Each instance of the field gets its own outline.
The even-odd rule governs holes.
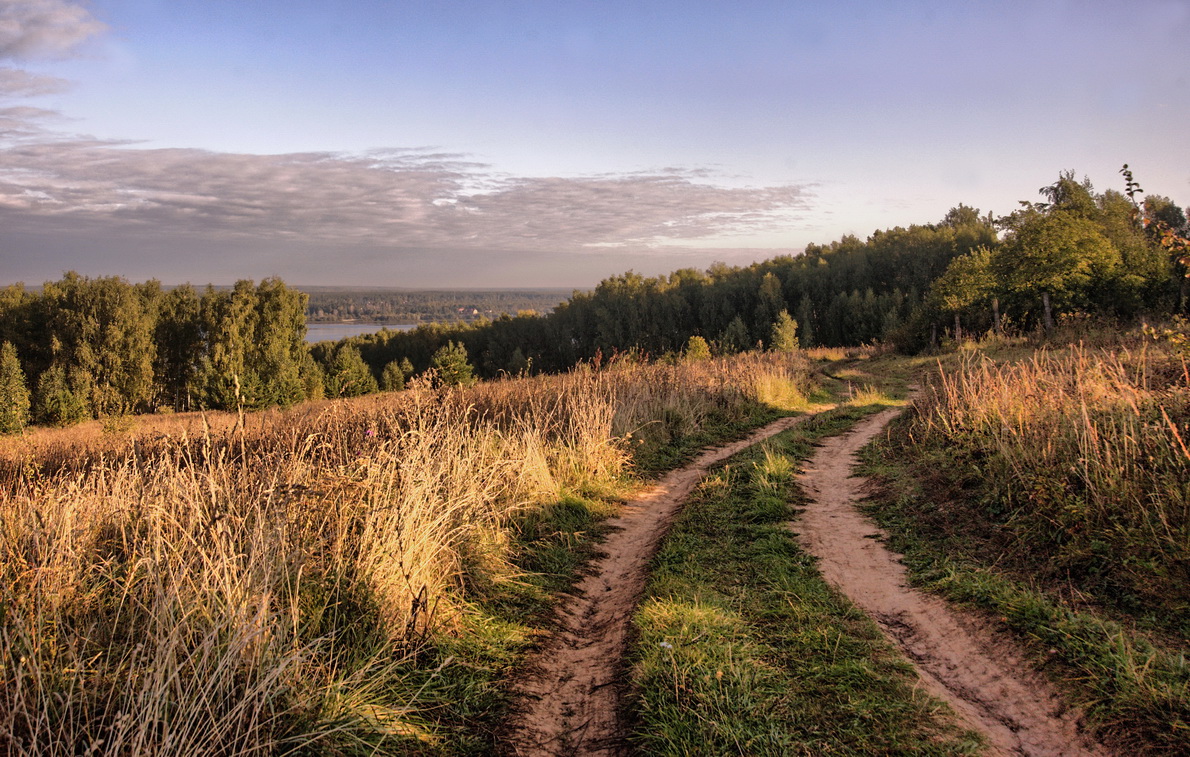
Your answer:
[[[487,382],[468,389],[416,389],[251,414],[163,415],[36,431],[0,444],[0,676],[0,742],[9,753],[180,754],[550,754],[524,741],[515,717],[563,629],[583,644],[583,624],[567,626],[565,608],[603,566],[602,543],[666,470],[690,471],[694,453],[785,417],[791,428],[710,468],[673,521],[653,534],[634,610],[616,620],[633,626],[613,660],[614,739],[643,754],[981,753],[995,740],[934,689],[923,689],[895,628],[822,578],[826,567],[793,532],[815,500],[803,479],[825,445],[874,412],[909,407],[863,454],[863,472],[875,481],[864,509],[884,527],[916,585],[947,600],[1017,647],[1081,716],[1068,722],[1126,754],[1180,754],[1190,750],[1190,673],[1185,662],[1190,554],[1190,369],[1177,341],[1139,334],[1086,334],[1068,344],[995,338],[929,357],[907,358],[872,350],[807,351],[661,364],[626,361],[562,375]],[[583,754],[582,737],[566,730],[565,742]]]

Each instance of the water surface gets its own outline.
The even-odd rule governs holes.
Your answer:
[[[312,344],[317,342],[331,340],[336,341],[350,337],[365,334],[375,333],[385,328],[392,330],[407,331],[417,327],[413,324],[390,324],[367,322],[349,322],[345,323],[307,323],[307,331],[306,342]]]

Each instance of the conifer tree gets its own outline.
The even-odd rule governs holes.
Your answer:
[[[61,364],[55,363],[41,375],[38,382],[37,393],[37,417],[40,423],[63,426],[70,425],[87,419],[90,414],[85,392],[78,389],[77,385],[86,379],[77,378],[73,382],[68,380],[67,372]]]
[[[799,347],[797,332],[798,324],[790,315],[787,310],[781,310],[772,326],[770,338],[769,349],[775,352],[795,352]]]
[[[531,359],[525,356],[524,352],[519,346],[514,348],[511,355],[508,360],[507,365],[508,373],[514,376],[518,376],[527,375],[531,369]]]
[[[473,372],[473,368],[469,361],[466,349],[463,344],[448,340],[448,343],[436,351],[432,358],[431,365],[437,372],[439,382],[445,386],[472,386],[476,381]]]
[[[693,335],[688,340],[683,356],[686,361],[696,361],[711,359],[711,354],[709,346],[703,336]]]
[[[730,322],[718,338],[720,351],[726,354],[738,352],[747,349],[749,340],[748,330],[742,319],[737,315]]]
[[[329,365],[325,384],[327,392],[331,397],[354,397],[377,392],[379,388],[376,380],[357,347],[345,343],[337,349]]]
[[[383,369],[380,383],[382,391],[398,391],[405,388],[406,375],[399,361],[394,360],[386,364]]]
[[[259,381],[259,392],[254,403],[254,407],[280,406],[287,407],[301,400],[305,394],[301,372],[302,357],[307,351],[304,341],[306,331],[305,313],[308,296],[302,292],[288,288],[280,278],[269,278],[262,281],[256,289],[256,305],[255,336],[247,353],[248,369]]]
[[[0,433],[15,433],[21,431],[29,423],[30,397],[25,378],[14,345],[5,341],[0,347]]]
[[[813,329],[813,303],[808,296],[803,296],[799,302],[796,321],[798,321],[800,332],[799,342],[801,346],[808,348],[815,345],[814,339],[815,335]]]
[[[756,330],[754,335],[757,340],[762,340],[769,337],[769,326],[775,322],[780,312],[786,310],[786,305],[782,293],[781,280],[770,271],[763,276],[757,292],[757,302],[754,322]]]
[[[323,371],[309,350],[306,350],[302,357],[299,372],[302,384],[304,398],[308,400],[316,400],[324,398],[326,392]]]

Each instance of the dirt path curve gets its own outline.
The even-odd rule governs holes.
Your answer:
[[[579,583],[577,595],[563,607],[559,619],[560,629],[528,663],[525,676],[516,687],[517,700],[504,747],[508,754],[524,757],[619,755],[628,753],[621,716],[623,668],[631,617],[642,595],[648,575],[648,565],[686,497],[711,466],[810,417],[782,418],[753,432],[745,439],[702,452],[691,464],[670,473],[626,506],[622,514],[610,522],[614,529],[602,545],[605,555],[592,566],[593,572]]]
[[[825,578],[869,614],[915,663],[928,691],[947,701],[974,728],[986,733],[994,754],[1045,757],[1111,754],[1088,740],[1079,732],[1078,714],[1065,708],[1046,680],[1031,670],[1010,640],[997,637],[948,606],[943,600],[909,588],[904,567],[879,539],[881,531],[854,507],[866,480],[851,476],[856,452],[881,431],[900,410],[887,410],[858,424],[851,432],[828,439],[808,463],[800,481],[813,501],[793,525],[806,548],[819,558],[819,567]]]

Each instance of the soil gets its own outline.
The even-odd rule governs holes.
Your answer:
[[[602,545],[604,553],[577,587],[576,595],[561,609],[557,633],[530,659],[524,676],[515,687],[517,697],[504,746],[507,753],[519,757],[538,757],[599,755],[603,757],[629,754],[621,708],[630,622],[645,587],[650,562],[687,496],[713,465],[800,422],[808,415],[774,421],[739,441],[703,452],[687,466],[672,472],[625,506],[621,515],[611,521],[612,532]]]
[[[812,501],[793,526],[807,550],[817,557],[822,574],[878,623],[914,663],[928,691],[949,703],[967,725],[985,734],[993,754],[1056,757],[1111,754],[1093,742],[1082,732],[1080,714],[1064,705],[1047,680],[1033,671],[1009,636],[994,633],[976,618],[954,610],[941,599],[909,588],[903,564],[882,542],[884,534],[854,507],[867,481],[851,475],[856,452],[875,436],[899,411],[891,409],[865,420],[848,433],[827,439],[807,465],[800,481]]]

